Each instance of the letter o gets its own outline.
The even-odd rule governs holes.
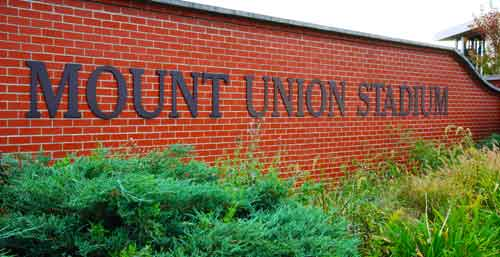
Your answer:
[[[327,97],[327,93],[323,82],[319,80],[316,79],[311,81],[309,85],[307,86],[306,95],[306,103],[307,109],[310,114],[315,117],[319,117],[324,113],[326,106]],[[313,88],[316,84],[320,86],[321,94],[321,103],[319,111],[314,111],[314,109],[312,105],[312,92]]]
[[[127,92],[125,80],[123,76],[118,69],[111,66],[99,66],[96,70],[92,72],[87,82],[87,87],[86,92],[87,102],[89,106],[92,113],[96,116],[100,118],[105,120],[114,118],[118,116],[126,105]],[[115,109],[112,113],[106,113],[101,111],[98,106],[96,92],[96,88],[97,80],[102,72],[110,72],[113,76],[117,82],[118,92],[118,100]]]

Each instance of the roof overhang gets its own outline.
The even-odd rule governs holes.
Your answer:
[[[500,74],[496,75],[485,76],[485,79],[489,81],[500,81]]]
[[[482,37],[481,35],[476,28],[473,21],[469,21],[469,22],[464,23],[450,28],[442,31],[436,34],[435,39],[435,40],[442,41],[455,40],[460,39],[463,37],[471,38]]]

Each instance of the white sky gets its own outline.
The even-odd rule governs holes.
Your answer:
[[[187,0],[194,2],[267,15],[341,28],[398,38],[444,45],[453,46],[455,43],[446,43],[434,41],[436,33],[449,28],[472,20],[474,16],[481,14],[481,9],[488,8],[490,0]],[[500,6],[500,0],[492,0],[495,6]]]

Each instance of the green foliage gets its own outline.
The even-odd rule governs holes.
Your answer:
[[[200,215],[198,226],[192,233],[187,236],[183,244],[172,256],[252,256],[256,257],[279,256],[356,256],[356,243],[345,231],[346,224],[342,221],[337,219],[332,221],[319,209],[291,204],[278,207],[275,211],[256,212],[247,219],[239,219],[234,222],[224,222],[211,215]],[[335,225],[329,223],[335,221]]]
[[[455,126],[449,126],[445,128],[444,136],[438,142],[420,139],[413,142],[412,148],[410,150],[409,161],[413,169],[410,173],[426,173],[430,171],[436,170],[446,165],[452,164],[454,162],[467,150],[474,147],[474,142],[470,130]]]
[[[489,55],[480,56],[476,54],[472,53],[469,59],[477,66],[478,66],[483,75],[496,75],[500,74],[500,58],[499,58],[492,53]]]
[[[482,209],[477,202],[470,206],[461,205],[450,207],[445,213],[434,210],[434,219],[429,218],[427,215],[423,215],[420,219],[410,222],[394,215],[383,228],[383,233],[385,236],[388,254],[399,256],[424,256],[428,257],[441,256],[459,257],[460,256],[496,256],[500,255],[500,217],[492,213],[488,210]]]
[[[410,152],[410,161],[416,162],[419,166],[419,170],[431,170],[436,169],[444,165],[447,161],[447,157],[444,151],[448,150],[440,145],[436,146],[433,142],[420,140],[415,143],[414,148]]]
[[[490,149],[499,148],[500,148],[500,134],[493,133],[493,134],[486,138],[478,142],[477,147],[478,145],[478,148],[486,147]]]
[[[474,146],[469,130],[453,127],[455,134],[438,142],[418,140],[414,142],[409,157],[409,165],[402,164],[393,158],[374,164],[358,164],[359,170],[355,172],[343,169],[345,175],[338,187],[331,191],[327,185],[306,179],[298,188],[293,183],[279,178],[272,167],[266,167],[251,153],[237,153],[231,158],[218,162],[215,168],[192,159],[189,154],[190,149],[177,144],[164,152],[155,152],[142,156],[113,155],[101,148],[88,157],[69,156],[49,166],[49,160],[40,154],[33,160],[25,156],[3,156],[0,161],[0,256],[110,256],[115,257],[252,256],[357,256],[359,252],[366,256],[500,256],[500,153],[496,134]]]
[[[451,164],[425,176],[411,176],[399,181],[400,188],[398,196],[404,203],[423,214],[426,204],[431,208],[447,207],[453,201],[460,200],[472,204],[478,197],[486,208],[500,213],[499,202],[500,192],[499,188],[500,182],[500,153],[497,151],[471,148],[459,158],[457,162]]]
[[[362,239],[361,252],[364,255],[371,255],[371,253],[378,251],[378,242],[377,237],[381,228],[387,221],[387,214],[398,208],[397,196],[393,194],[391,190],[397,189],[396,179],[391,179],[384,176],[380,176],[374,172],[357,171],[353,174],[350,174],[343,179],[340,186],[330,193],[328,199],[329,205],[337,206],[339,215],[347,218],[352,224],[351,226],[354,233]]]
[[[120,251],[119,255],[116,256],[119,257],[151,257],[153,254],[149,246],[147,246],[139,250],[138,250],[136,245],[134,244],[130,244],[124,249]]]
[[[245,166],[240,166],[236,169],[226,166],[227,170],[238,171],[236,175],[191,159],[188,153],[190,149],[177,145],[168,150],[140,156],[125,157],[120,155],[113,155],[101,148],[88,157],[69,156],[49,166],[46,158],[31,159],[6,157],[2,159],[1,165],[4,182],[0,186],[0,249],[5,249],[5,253],[17,256],[111,256],[116,257],[143,256],[356,256],[357,240],[348,232],[345,220],[335,215],[330,215],[315,207],[305,207],[290,196],[292,190],[290,182],[281,180],[273,173],[263,174],[256,168],[245,174]]]
[[[475,148],[468,137],[447,145],[430,142],[416,141],[411,157],[414,165],[394,177],[384,174],[394,174],[392,165],[378,165],[388,170],[360,170],[345,179],[341,185],[329,195],[330,205],[338,206],[340,213],[353,223],[353,230],[363,241],[360,250],[364,256],[500,256],[500,153],[496,148]]]

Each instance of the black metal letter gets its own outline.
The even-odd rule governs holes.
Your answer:
[[[393,95],[392,85],[391,87],[390,85],[386,87],[386,97],[384,103],[384,109],[383,113],[386,114],[386,110],[390,108],[392,112],[392,116],[397,116],[397,113]]]
[[[193,89],[192,94],[189,92],[182,74],[180,71],[171,71],[170,73],[172,80],[172,110],[168,117],[174,118],[178,118],[179,114],[177,110],[177,86],[181,89],[182,96],[189,109],[190,113],[192,117],[197,117],[197,106],[198,78],[201,74],[192,72],[193,84]]]
[[[385,92],[385,85],[380,83],[373,83],[375,84],[371,84],[371,88],[375,88],[376,92],[376,111],[375,116],[386,116],[386,113],[381,111],[381,90],[384,90]]]
[[[400,109],[399,116],[408,116],[412,110],[412,109],[414,106],[414,98],[413,93],[409,87],[405,85],[402,85],[398,88],[400,88]],[[408,110],[405,110],[405,92],[409,93],[408,94]]]
[[[294,85],[289,83],[288,88],[289,88],[287,97],[286,95],[285,97],[285,90],[279,77],[273,77],[272,80],[273,80],[274,88],[274,96],[273,109],[272,116],[275,117],[279,117],[278,104],[278,93],[281,97],[282,101],[285,106],[288,116],[292,116],[293,108],[293,88],[292,90],[293,86]]]
[[[341,115],[341,116],[345,116],[345,92],[346,82],[341,80],[342,92],[340,96],[338,92],[336,84],[336,82],[332,80],[328,82],[330,86],[329,103],[329,116],[334,116],[334,110],[333,99],[335,96],[335,100],[339,108]]]
[[[159,96],[158,105],[156,109],[152,112],[146,111],[143,107],[141,103],[142,98],[141,97],[142,92],[141,91],[141,77],[144,72],[144,69],[137,69],[131,68],[130,71],[133,77],[133,83],[134,107],[138,115],[146,119],[151,119],[156,117],[160,114],[163,109],[164,103],[164,78],[166,71],[162,70],[158,70],[157,73],[159,77]]]
[[[80,118],[81,114],[78,110],[78,72],[81,68],[81,64],[66,64],[56,94],[52,90],[52,85],[49,79],[45,64],[43,62],[35,61],[26,61],[27,66],[29,66],[31,71],[31,81],[30,86],[31,90],[30,111],[26,113],[26,118],[40,118],[41,114],[37,108],[37,88],[38,80],[41,87],[50,118],[54,118],[56,115],[58,107],[60,103],[65,86],[67,81],[69,86],[68,89],[68,111],[64,113],[64,118]]]
[[[440,87],[436,87],[434,88],[435,98],[436,114],[447,115],[448,113],[448,87],[444,87],[443,90],[443,94],[441,95],[440,91],[441,91]]]
[[[247,75],[246,77],[245,75],[246,87],[246,93],[247,109],[251,117],[254,117],[259,118],[264,116],[267,111],[268,105],[268,81],[265,76],[264,78],[263,76],[264,84],[264,106],[262,111],[258,112],[257,112],[253,106],[253,81],[254,77],[251,75]]]
[[[360,109],[362,108],[358,106],[357,112],[358,116],[367,116],[369,112],[369,104],[370,106],[369,100],[369,96],[361,91],[364,87],[367,91],[369,89],[369,85],[367,83],[363,83],[359,85],[358,90],[358,95],[360,99],[361,100],[363,101],[366,107],[366,109],[364,110]]]
[[[418,116],[419,114],[419,89],[421,89],[421,86],[415,86],[413,87],[414,93],[414,107],[413,114],[414,116]]]
[[[425,98],[426,92],[425,94],[426,88],[425,86],[421,86],[422,90],[421,88],[422,95],[421,93],[421,110],[423,115],[424,113],[424,117],[428,117],[432,108],[432,92],[429,92],[430,98],[429,110],[427,112],[425,109],[426,102]]]
[[[214,118],[218,118],[222,116],[222,115],[219,110],[219,90],[220,86],[219,84],[220,80],[223,80],[226,84],[230,84],[229,76],[226,74],[204,73],[203,74],[203,82],[201,83],[205,83],[208,80],[212,80],[212,111],[210,115],[210,117]]]
[[[316,79],[311,81],[309,85],[307,86],[306,95],[306,103],[307,109],[310,114],[315,117],[319,117],[322,115],[326,108],[327,94],[326,89],[323,82],[319,80]],[[315,85],[319,85],[320,86],[321,94],[321,101],[320,110],[316,112],[315,112],[313,107],[312,104],[312,90]]]
[[[100,66],[91,74],[87,82],[87,88],[86,92],[87,102],[93,114],[98,117],[102,119],[111,119],[117,117],[122,111],[126,104],[127,91],[126,86],[125,80],[123,76],[118,69],[111,66]],[[99,77],[102,72],[110,72],[113,76],[117,82],[118,94],[118,99],[117,104],[114,111],[108,114],[101,111],[98,106],[96,94],[96,89],[97,81]]]
[[[304,117],[304,98],[303,87],[304,79],[296,79],[296,80],[298,84],[297,105],[297,111],[296,116],[299,117]],[[292,79],[288,79],[288,84],[293,83],[293,81],[291,82],[290,80]]]

